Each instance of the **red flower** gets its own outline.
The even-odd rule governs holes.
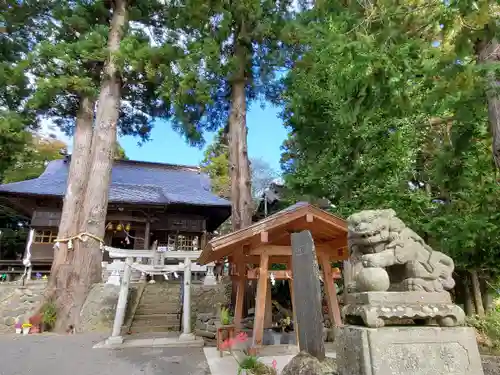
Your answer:
[[[272,361],[272,365],[273,369],[277,369],[277,361],[275,359]]]
[[[247,341],[248,340],[248,336],[246,332],[240,332],[236,337],[236,341],[242,343]]]
[[[233,339],[229,339],[225,340],[221,343],[220,348],[223,350],[229,349],[233,347],[235,342],[235,340]]]

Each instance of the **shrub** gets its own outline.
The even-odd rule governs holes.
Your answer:
[[[475,316],[467,318],[467,324],[475,328],[479,335],[478,339],[478,343],[482,346],[490,347],[496,350],[500,350],[500,307],[496,307],[495,309],[489,312],[486,316],[482,318]]]
[[[57,311],[54,303],[50,302],[48,302],[43,305],[41,310],[42,316],[42,321],[45,325],[51,329],[55,326],[55,323],[57,319]]]

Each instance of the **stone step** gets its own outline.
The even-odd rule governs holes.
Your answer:
[[[167,325],[163,326],[132,326],[131,331],[134,334],[142,333],[161,332],[180,332],[180,325]]]
[[[153,300],[147,300],[141,299],[140,303],[139,301],[138,309],[142,307],[162,307],[162,309],[174,308],[181,305],[181,301],[179,299],[177,300],[157,300],[159,299]]]
[[[179,298],[181,294],[179,290],[171,290],[167,291],[162,291],[152,292],[154,291],[146,292],[146,290],[143,294],[143,297],[154,298],[152,297],[161,298]]]
[[[168,303],[166,304],[154,304],[156,305],[148,304],[140,304],[136,311],[136,315],[143,315],[162,314],[166,314],[170,313],[172,314],[180,312],[181,308],[180,304]]]
[[[132,326],[159,326],[176,325],[180,324],[181,315],[177,314],[158,314],[140,315],[136,314],[134,318]]]

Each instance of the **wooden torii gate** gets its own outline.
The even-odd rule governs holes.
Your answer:
[[[309,230],[313,237],[319,264],[322,270],[322,277],[324,282],[329,316],[332,323],[339,327],[342,323],[334,279],[341,277],[333,272],[330,262],[348,260],[347,239],[347,225],[344,220],[314,206],[306,202],[299,202],[262,220],[244,229],[213,239],[205,246],[197,262],[201,264],[205,264],[228,257],[231,264],[230,272],[233,282],[237,282],[237,291],[234,321],[237,329],[241,329],[241,321],[243,317],[243,306],[245,287],[245,281],[257,278],[257,289],[256,304],[253,333],[253,347],[258,349],[262,344],[266,304],[270,304],[270,295],[268,295],[268,278],[288,279],[291,293],[293,310],[296,311],[295,306],[301,296],[294,296],[292,278],[292,262],[291,233]],[[272,264],[285,264],[287,269],[283,271],[268,270]]]

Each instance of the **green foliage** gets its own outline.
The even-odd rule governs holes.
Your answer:
[[[31,140],[25,147],[22,153],[18,155],[14,165],[5,172],[4,176],[3,183],[9,183],[27,180],[39,177],[45,169],[48,162],[54,160],[63,158],[68,146],[63,142],[53,138],[40,136],[35,134],[36,135],[30,135]]]
[[[105,63],[108,56],[108,42],[109,26],[113,9],[113,3],[105,0],[89,1],[59,2],[52,4],[50,23],[51,35],[47,40],[37,45],[29,55],[30,69],[36,80],[36,92],[30,97],[29,106],[34,109],[41,115],[49,117],[67,134],[72,134],[80,101],[84,96],[96,101]],[[157,43],[165,31],[158,22],[164,17],[162,1],[151,1],[140,3],[129,3],[129,22],[117,56],[113,56],[119,64],[122,82],[121,95],[122,99],[118,121],[120,135],[132,135],[140,137],[141,141],[148,141],[153,121],[157,117],[167,118],[170,110],[170,98],[166,97],[160,98],[157,89],[160,85],[166,90],[171,90],[172,77],[171,64],[183,52],[178,48],[172,47],[171,40],[164,40],[162,45]]]
[[[480,343],[487,347],[489,346],[496,351],[500,350],[500,308],[498,307],[491,311],[483,318],[477,316],[467,317],[467,324],[473,327],[482,335],[486,336],[487,340],[479,340]]]
[[[42,306],[41,310],[42,318],[42,322],[50,327],[54,327],[57,319],[57,312],[55,304],[52,302],[47,302]]]
[[[500,253],[499,208],[499,190],[492,164],[485,91],[485,77],[492,68],[477,64],[470,27],[456,21],[471,16],[462,14],[473,10],[453,2],[448,5],[441,1],[426,2],[425,8],[420,1],[392,2],[380,0],[365,6],[357,2],[346,6],[319,3],[313,10],[305,13],[295,29],[303,44],[301,55],[284,82],[286,89],[281,99],[286,108],[283,115],[291,134],[285,143],[282,161],[287,185],[296,195],[304,194],[328,198],[335,206],[335,212],[345,216],[362,209],[393,208],[404,221],[423,236],[435,248],[452,255],[460,268],[475,268],[493,274],[498,272],[497,259]],[[485,22],[476,21],[482,33]]]
[[[229,153],[227,136],[223,128],[219,130],[213,143],[208,146],[205,151],[203,160],[201,164],[201,168],[203,172],[207,173],[210,178],[211,182],[212,191],[221,197],[230,198],[230,188],[231,182],[229,172]]]
[[[33,45],[44,38],[47,30],[45,26],[47,19],[49,2],[44,0],[38,1],[32,0],[20,1],[7,0],[2,3],[2,10],[0,16],[0,22],[4,29],[0,33],[0,180],[2,180],[4,172],[14,164],[18,154],[22,152],[30,138],[27,130],[37,128],[37,123],[35,113],[25,106],[25,102],[32,92],[27,75],[24,73],[27,67],[26,56]]]
[[[203,131],[213,131],[227,126],[231,101],[231,87],[236,82],[244,82],[246,86],[246,98],[249,103],[262,96],[271,97],[275,96],[277,75],[280,68],[286,65],[288,54],[283,41],[289,36],[286,27],[292,15],[292,0],[248,0],[233,2],[196,0],[175,2],[169,12],[170,20],[175,20],[173,29],[179,30],[179,37],[185,46],[186,54],[184,58],[178,61],[178,83],[173,101],[173,117],[176,128],[190,139],[192,144],[200,145],[204,143]],[[172,96],[171,91],[163,91],[165,95]]]
[[[201,169],[210,176],[212,191],[224,198],[230,198],[231,190],[231,180],[230,173],[229,152],[228,137],[226,133],[226,129],[220,128],[213,142],[206,148],[203,161],[201,163]],[[278,175],[270,166],[268,163],[261,159],[252,159],[251,164],[252,196],[256,199],[260,198],[264,190]]]
[[[123,147],[117,142],[116,144],[115,157],[116,160],[129,160]]]
[[[225,307],[221,307],[220,312],[219,318],[222,325],[229,325],[231,322],[232,321],[229,308]]]

